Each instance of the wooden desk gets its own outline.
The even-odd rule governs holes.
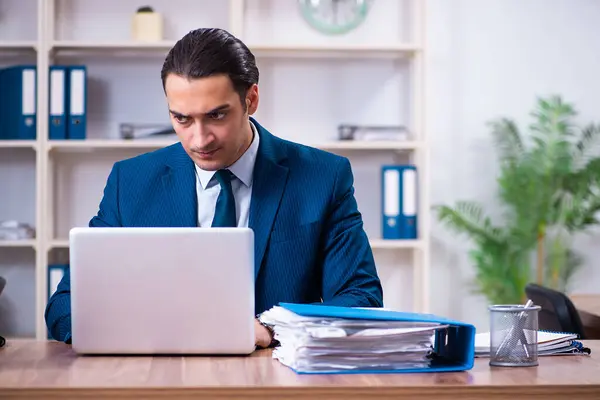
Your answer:
[[[70,346],[57,342],[10,341],[0,352],[0,397],[41,398],[91,398],[95,397],[124,398],[225,398],[229,397],[260,398],[302,398],[357,399],[388,398],[439,399],[443,398],[478,399],[520,398],[561,399],[600,399],[600,342],[585,342],[592,350],[592,356],[567,356],[541,357],[539,367],[517,368],[490,368],[486,359],[478,359],[472,371],[452,373],[338,375],[298,375],[271,358],[269,351],[260,351],[248,357],[108,357],[91,356],[81,357],[74,354]]]
[[[569,297],[577,309],[586,333],[588,339],[594,339],[596,340],[600,339],[600,295],[586,294],[576,294],[568,296]]]

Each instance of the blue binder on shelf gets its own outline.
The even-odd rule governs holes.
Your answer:
[[[48,101],[49,119],[49,140],[62,140],[67,139],[67,71],[65,66],[54,65],[49,68],[49,97]]]
[[[37,128],[37,89],[37,70],[35,65],[17,65],[5,68],[0,71],[0,138],[7,140],[35,140],[37,136],[36,132]]]
[[[67,117],[67,139],[81,140],[86,138],[87,120],[87,70],[86,66],[67,66],[67,94],[68,98]]]
[[[69,265],[67,264],[49,264],[47,271],[47,295],[48,301],[56,290],[66,271]],[[48,331],[47,335],[48,339],[52,339],[50,332]]]
[[[381,205],[382,209],[382,238],[391,240],[410,239],[417,239],[418,235],[417,229],[418,199],[417,174],[416,167],[412,165],[390,165],[382,167],[382,173],[381,177],[382,191]]]
[[[315,374],[346,373],[400,373],[449,372],[466,371],[473,368],[475,357],[475,341],[476,329],[474,325],[449,319],[431,314],[410,313],[373,308],[359,308],[310,304],[281,303],[278,305],[300,316],[311,317],[355,319],[362,320],[396,321],[438,323],[449,326],[436,331],[434,341],[434,355],[429,366],[421,368],[407,368],[391,370],[376,370],[342,369],[325,372],[314,372]],[[313,372],[304,372],[294,371],[303,374],[310,374]]]

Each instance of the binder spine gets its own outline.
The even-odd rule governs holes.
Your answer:
[[[4,110],[5,110],[5,99],[8,88],[5,82],[3,77],[6,72],[5,69],[0,69],[0,140],[6,140],[10,139],[9,131],[5,128],[6,122],[6,118]]]
[[[417,195],[417,174],[416,167],[409,165],[382,166],[382,235],[383,239],[399,240],[402,239],[417,239],[417,206],[418,202]]]
[[[87,120],[87,68],[84,66],[70,66],[68,69],[68,101],[69,105],[68,114],[68,124],[67,135],[69,139],[77,139],[81,140],[86,138]]]
[[[2,139],[30,140],[36,140],[37,122],[37,114],[36,105],[37,97],[36,93],[37,79],[36,67],[28,65],[18,65],[6,68],[0,74],[0,119]]]
[[[21,72],[21,92],[22,96],[21,113],[21,120],[19,132],[19,139],[24,140],[32,140],[36,138],[37,119],[36,112],[36,97],[37,76],[35,68],[24,68]]]
[[[51,66],[49,73],[50,74],[49,83],[49,140],[63,140],[67,138],[66,115],[66,82],[66,71],[64,66]]]

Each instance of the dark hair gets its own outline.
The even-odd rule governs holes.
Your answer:
[[[232,82],[234,89],[239,95],[243,105],[245,105],[244,99],[248,90],[253,84],[257,84],[259,79],[259,72],[255,62],[255,57],[243,42],[225,30],[216,28],[201,28],[192,31],[187,34],[176,43],[166,56],[161,72],[162,85],[164,90],[167,76],[172,73],[184,77],[193,79],[223,74],[228,76]]]

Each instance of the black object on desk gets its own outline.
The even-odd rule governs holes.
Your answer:
[[[2,277],[0,277],[0,294],[1,294],[6,284],[6,279]],[[4,337],[0,336],[0,347],[2,347],[5,345],[6,341]]]
[[[578,334],[581,341],[587,339],[578,311],[566,294],[534,283],[531,283],[526,286],[525,291],[528,298],[532,299],[534,303],[541,306],[539,317],[539,329],[542,330],[554,331]]]

